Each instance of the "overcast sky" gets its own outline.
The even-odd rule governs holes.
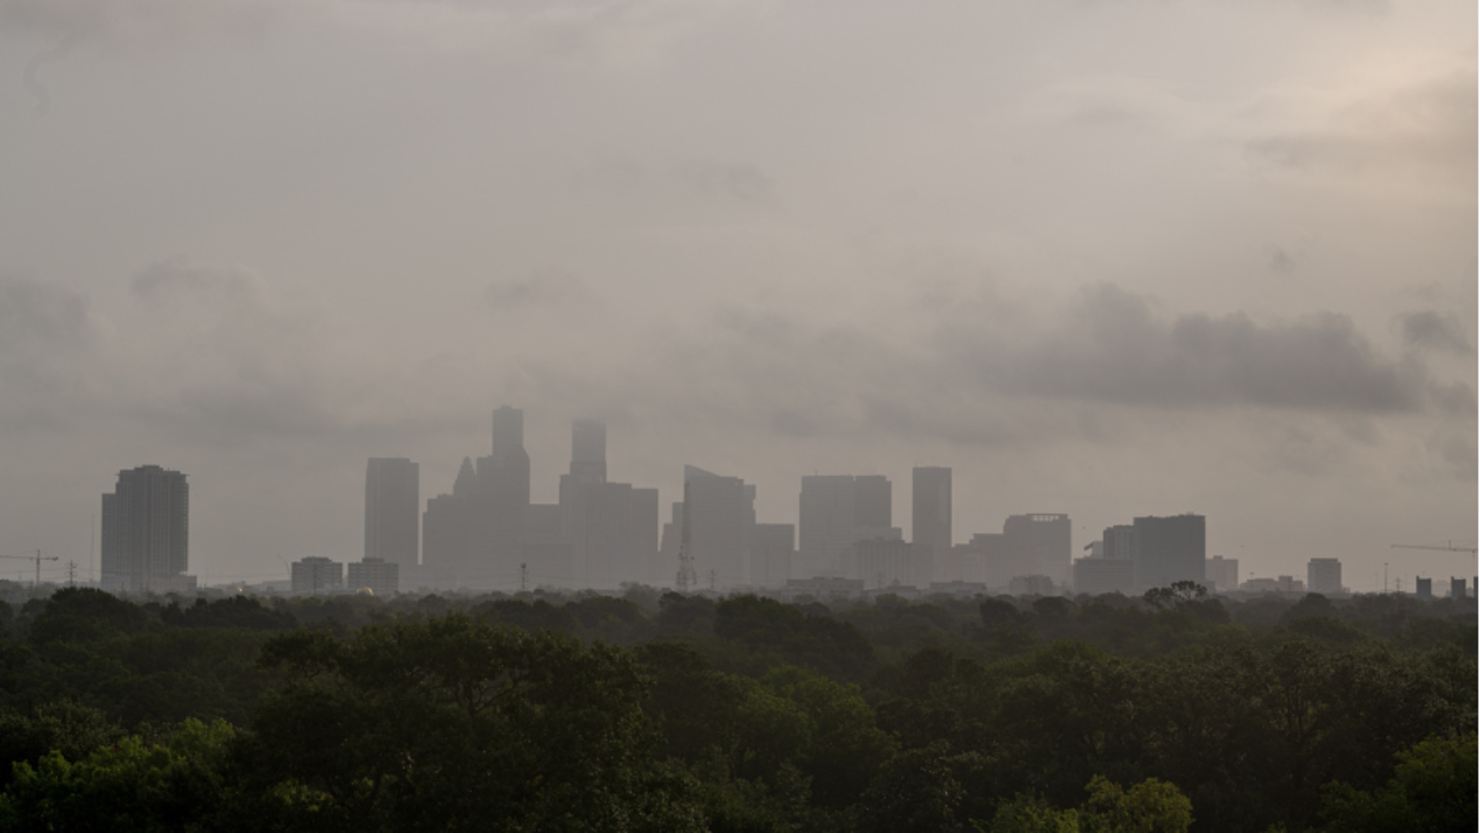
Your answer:
[[[795,523],[802,474],[883,473],[894,480],[895,522],[908,532],[912,465],[953,466],[957,541],[1023,512],[1069,512],[1077,548],[1137,514],[1205,513],[1210,551],[1241,559],[1244,575],[1304,574],[1309,557],[1339,557],[1354,590],[1380,589],[1383,575],[1473,575],[1470,555],[1391,550],[1388,544],[1476,541],[1476,6],[1473,0],[1024,0],[1009,2],[462,0],[0,0],[0,554],[36,548],[89,569],[90,527],[119,470],[153,462],[189,474],[192,572],[208,580],[286,578],[280,558],[361,556],[365,459],[404,455],[421,463],[423,499],[449,490],[462,456],[488,454],[491,408],[524,407],[536,500],[554,501],[574,416],[607,418],[610,478],[660,488],[665,517],[687,463],[757,483],[760,520]]]

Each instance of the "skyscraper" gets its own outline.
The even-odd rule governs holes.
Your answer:
[[[603,421],[592,419],[576,419],[572,426],[572,458],[570,474],[578,478],[583,482],[605,482],[607,474],[606,453],[606,427]]]
[[[1206,517],[1200,515],[1185,514],[1171,517],[1138,517],[1134,519],[1135,561],[1136,584],[1138,592],[1158,587],[1165,587],[1179,581],[1193,581],[1200,584],[1206,581]]]
[[[952,469],[947,467],[915,467],[913,471],[912,490],[913,542],[916,546],[915,558],[920,561],[920,576],[932,576],[935,564],[944,564],[952,544]]]
[[[402,566],[418,565],[420,536],[419,521],[419,464],[404,458],[369,458],[366,477],[364,557]]]
[[[524,428],[524,411],[503,405],[494,411],[492,417],[492,451],[486,471],[480,471],[480,483],[485,507],[490,570],[501,575],[511,575],[525,558],[524,547],[531,492],[531,468],[529,456],[523,444]]]
[[[882,475],[857,476],[847,475],[803,476],[799,501],[800,562],[796,577],[857,577],[855,542],[879,538],[899,539],[899,531],[892,527],[892,494],[890,481]]]
[[[194,589],[196,579],[188,574],[189,494],[185,475],[152,464],[133,469],[120,471],[114,493],[102,495],[101,567],[103,588],[112,591],[186,591]]]
[[[844,575],[845,561],[855,539],[854,533],[856,513],[854,479],[851,475],[832,476],[816,475],[802,477],[799,501],[800,567],[798,578]]]
[[[572,578],[576,587],[597,588],[615,588],[623,582],[644,580],[652,567],[657,552],[658,502],[656,489],[635,489],[631,484],[607,482],[606,445],[606,425],[599,420],[577,419],[572,425],[572,455],[569,473],[560,478],[561,535],[572,544]]]
[[[748,583],[750,538],[756,521],[754,505],[756,490],[739,478],[717,475],[692,466],[685,466],[684,480],[687,499],[683,506],[681,524],[687,524],[690,553],[699,587],[721,589]]]
[[[1336,595],[1342,593],[1342,566],[1340,560],[1335,558],[1313,558],[1308,561],[1307,570],[1307,588],[1309,592],[1327,595]]]
[[[460,585],[467,582],[469,575],[481,569],[481,557],[486,550],[483,544],[484,525],[480,521],[484,514],[479,481],[471,460],[464,457],[451,494],[437,495],[427,501],[423,523],[423,556],[424,578],[438,584]]]

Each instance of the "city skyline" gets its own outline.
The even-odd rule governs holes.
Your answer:
[[[1383,576],[1469,574],[1468,555],[1389,549],[1477,536],[1476,4],[1457,0],[1313,0],[1289,3],[752,4],[375,2],[371,0],[65,3],[15,0],[0,7],[0,58],[18,70],[0,88],[7,138],[0,174],[0,460],[0,554],[42,549],[95,574],[98,499],[115,471],[149,462],[191,474],[191,568],[205,581],[281,575],[284,562],[317,555],[351,560],[362,549],[365,460],[387,456],[418,461],[423,499],[448,489],[465,457],[489,454],[489,411],[507,401],[524,409],[533,503],[556,504],[577,417],[606,422],[609,480],[656,489],[665,521],[689,464],[755,484],[757,517],[795,526],[802,475],[885,475],[894,483],[893,522],[913,537],[909,480],[914,467],[952,467],[954,542],[1027,512],[1068,512],[1076,551],[1107,526],[1195,511],[1209,518],[1207,548],[1257,575],[1297,574],[1310,558],[1340,558],[1346,585],[1378,590]]]

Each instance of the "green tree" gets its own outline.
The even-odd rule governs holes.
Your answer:
[[[263,648],[263,663],[288,673],[292,682],[260,703],[252,758],[257,792],[278,797],[287,826],[327,830],[448,830],[472,826],[489,830],[681,830],[697,828],[699,816],[686,797],[682,780],[649,763],[654,733],[640,706],[648,684],[640,665],[626,652],[598,643],[587,648],[568,635],[500,628],[457,613],[425,622],[366,626],[348,641],[309,631],[277,636]]]
[[[0,798],[0,831],[60,830],[93,833],[217,830],[228,824],[224,799],[229,790],[223,777],[235,731],[223,721],[208,725],[188,720],[166,745],[150,745],[133,736],[97,750],[74,763],[59,751],[48,752],[35,766],[22,762],[14,766],[14,779]]]
[[[1337,781],[1327,787],[1322,812],[1331,833],[1437,833],[1471,829],[1477,818],[1476,774],[1477,770],[1477,740],[1474,733],[1455,739],[1429,739],[1400,754],[1394,777],[1384,788],[1363,792]]]

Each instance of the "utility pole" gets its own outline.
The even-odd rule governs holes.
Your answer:
[[[76,564],[75,560],[69,560],[67,569],[68,575],[68,587],[75,587],[76,569]]]

